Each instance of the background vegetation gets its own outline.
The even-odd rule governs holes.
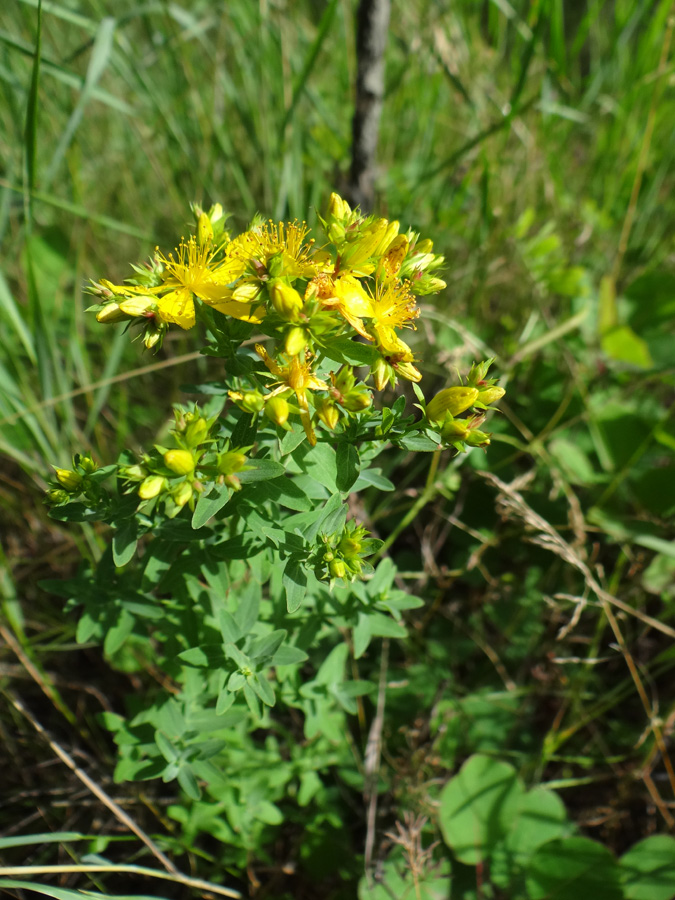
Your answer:
[[[409,639],[384,650],[373,644],[366,666],[385,689],[377,802],[336,774],[332,785],[346,812],[304,856],[296,836],[323,823],[293,822],[290,843],[271,828],[249,860],[248,883],[267,897],[354,897],[368,849],[386,884],[398,852],[404,869],[433,867],[415,848],[416,832],[425,848],[438,836],[438,797],[444,784],[474,752],[512,763],[526,785],[556,788],[578,830],[620,855],[638,840],[673,829],[675,776],[668,755],[675,718],[672,693],[675,487],[672,354],[675,308],[673,163],[675,144],[671,0],[415,2],[395,4],[390,29],[377,196],[378,211],[419,228],[446,256],[448,289],[426,314],[414,342],[429,394],[477,357],[491,356],[508,392],[487,458],[476,451],[460,466],[449,458],[428,478],[429,457],[389,455],[385,472],[398,489],[385,495],[365,495],[358,513],[385,542],[409,589],[426,603],[408,614]],[[98,713],[123,710],[130,694],[151,690],[157,672],[101,662],[99,649],[75,645],[74,624],[39,581],[72,574],[82,552],[97,557],[102,536],[49,521],[39,498],[51,462],[62,465],[84,447],[104,462],[155,433],[183,385],[217,377],[218,360],[195,357],[190,334],[172,334],[156,358],[88,320],[81,286],[88,277],[127,277],[127,264],[172,239],[191,199],[222,202],[242,227],[257,210],[272,217],[313,217],[349,170],[354,69],[354,3],[323,0],[167,3],[44,2],[39,69],[36,65],[37,0],[10,0],[0,7],[0,237],[4,249],[0,280],[0,519],[2,530],[0,689],[4,793],[0,816],[4,836],[67,831],[115,838],[88,848],[137,865],[152,865],[151,851],[61,762],[35,722],[152,837],[151,843],[196,877],[227,880],[228,856],[218,841],[166,811],[189,802],[164,785],[112,785],[114,749]],[[64,863],[78,857],[71,843],[44,840],[6,850],[7,865]],[[460,865],[453,888],[458,897],[503,897],[494,859],[490,873]],[[368,700],[350,737],[361,755],[378,710]],[[147,891],[146,881],[120,875],[95,882],[107,892]],[[63,886],[87,886],[83,876],[66,875]],[[382,896],[403,896],[403,888],[390,885]]]

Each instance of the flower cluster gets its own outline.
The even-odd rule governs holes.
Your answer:
[[[224,485],[231,490],[238,490],[242,487],[236,474],[247,469],[247,453],[252,447],[231,448],[228,441],[223,442],[216,436],[218,417],[205,418],[197,407],[192,410],[176,409],[175,425],[164,445],[156,444],[152,452],[143,454],[140,461],[120,466],[119,475],[128,486],[127,491],[135,491],[148,508],[163,504],[165,516],[173,519],[186,504],[193,511],[199,495],[214,484]]]
[[[125,321],[139,324],[146,347],[159,347],[170,324],[191,329],[198,315],[197,300],[214,310],[255,326],[274,340],[272,353],[260,343],[255,348],[265,368],[258,373],[257,382],[229,392],[232,401],[253,414],[263,411],[276,424],[286,428],[289,415],[298,414],[309,442],[316,443],[314,425],[319,421],[329,430],[370,407],[372,400],[367,381],[378,391],[401,378],[417,383],[421,378],[412,350],[401,334],[414,328],[419,312],[415,297],[441,290],[446,285],[436,274],[445,259],[433,253],[432,243],[411,231],[401,233],[399,222],[362,214],[333,193],[323,227],[327,241],[318,247],[304,223],[255,222],[247,231],[233,238],[226,230],[222,207],[216,204],[207,212],[195,206],[196,234],[181,241],[175,252],[165,255],[158,250],[147,265],[134,267],[134,276],[121,286],[102,279],[88,288],[100,301],[92,307],[101,323]],[[349,353],[345,356],[345,341],[359,344],[364,363],[371,370],[364,380],[358,380]],[[339,370],[319,374],[319,367],[325,358],[341,363]]]

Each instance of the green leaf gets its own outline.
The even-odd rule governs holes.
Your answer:
[[[534,787],[521,798],[514,826],[507,837],[508,850],[522,856],[531,854],[541,845],[551,840],[565,836],[570,828],[564,804],[557,794],[542,787]]]
[[[206,491],[199,496],[192,518],[191,522],[193,530],[199,528],[206,524],[212,517],[224,507],[230,496],[230,491],[226,485],[215,484],[210,490]]]
[[[136,549],[138,536],[138,524],[136,518],[131,518],[123,521],[122,525],[115,530],[113,537],[112,546],[113,558],[115,566],[122,567],[126,565],[134,555]]]
[[[127,609],[122,609],[115,624],[107,631],[104,643],[104,651],[106,655],[111,656],[119,650],[133,630],[135,623],[135,618]]]
[[[155,742],[165,760],[170,763],[175,761],[179,758],[180,754],[169,740],[161,731],[157,730],[155,733]]]
[[[612,359],[618,362],[624,363],[639,369],[651,369],[654,365],[648,346],[645,340],[637,335],[627,324],[614,328],[602,335],[601,344],[603,352]]]
[[[421,433],[413,434],[407,435],[396,442],[403,449],[419,452],[431,452],[435,451],[439,448],[440,438],[436,435],[432,438],[430,435]]]
[[[218,624],[225,643],[235,643],[244,636],[240,628],[232,615],[226,609],[221,609],[218,615]]]
[[[300,664],[308,659],[308,655],[301,649],[292,645],[284,644],[277,651],[274,655],[271,661],[271,665],[275,666],[290,665]]]
[[[671,900],[675,887],[675,838],[669,835],[653,835],[632,846],[619,860],[620,876],[624,889],[625,900]]]
[[[339,490],[347,493],[357,480],[360,469],[360,463],[358,451],[352,444],[345,442],[338,443],[336,454],[336,485]]]
[[[192,799],[196,801],[201,800],[201,790],[191,767],[187,765],[179,767],[176,777],[179,784],[185,793]]]
[[[282,464],[269,459],[250,459],[248,465],[253,467],[236,474],[242,484],[252,482],[268,480],[278,478],[286,473],[286,469]]]
[[[271,707],[275,705],[276,700],[274,692],[268,680],[263,675],[255,674],[248,679],[248,683],[259,698],[265,704]]]
[[[288,561],[284,570],[282,578],[282,582],[286,593],[287,609],[289,613],[295,612],[301,605],[305,595],[307,586],[307,575],[301,563],[291,557]]]
[[[487,859],[499,842],[508,834],[518,809],[524,791],[512,766],[483,755],[476,754],[469,758],[455,777],[450,780],[441,793],[440,802],[439,822],[444,840],[461,862],[474,865]]]
[[[622,900],[623,894],[619,881],[619,866],[609,850],[599,843],[583,837],[574,837],[549,842],[538,848],[527,867],[526,880],[528,896],[533,900],[579,900],[586,897],[595,900]]]
[[[248,652],[249,657],[254,660],[263,659],[266,657],[272,657],[280,647],[287,635],[287,631],[283,629],[273,631],[269,634],[259,638],[252,644]]]

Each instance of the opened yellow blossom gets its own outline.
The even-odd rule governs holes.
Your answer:
[[[301,360],[299,356],[294,356],[286,366],[280,366],[278,362],[270,357],[265,348],[257,343],[254,348],[272,374],[279,379],[279,386],[268,395],[268,399],[277,396],[290,389],[295,394],[300,410],[300,416],[307,438],[313,447],[316,443],[316,437],[312,427],[307,397],[307,390],[320,390],[325,391],[329,390],[329,385],[314,374],[309,363]]]
[[[242,274],[243,267],[239,259],[227,255],[224,260],[214,262],[214,251],[210,243],[200,246],[193,237],[186,242],[182,240],[175,257],[170,253],[168,257],[158,252],[157,257],[164,267],[163,284],[149,290],[157,296],[158,315],[163,321],[176,324],[185,329],[191,328],[195,323],[194,295],[222,313],[245,321],[258,322],[262,320],[263,309],[253,309],[251,304],[233,299],[233,291],[228,285]]]
[[[321,274],[312,280],[308,286],[306,297],[316,296],[325,309],[336,309],[345,320],[362,335],[367,336],[362,320],[365,317],[372,317],[374,313],[372,299],[364,289],[358,279],[348,274],[336,277],[326,274]]]
[[[320,268],[314,257],[313,240],[305,241],[309,229],[305,223],[292,222],[275,224],[271,221],[245,232],[230,243],[227,251],[247,270],[247,277],[260,278],[269,275],[276,277],[303,278],[312,278]]]

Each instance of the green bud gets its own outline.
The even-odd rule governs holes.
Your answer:
[[[164,455],[164,463],[171,471],[178,475],[188,475],[195,469],[195,460],[193,455],[190,451],[184,450],[169,450]]]
[[[200,247],[203,247],[212,242],[214,234],[213,228],[210,217],[202,211],[198,218],[197,227],[197,240]]]
[[[342,367],[334,378],[334,386],[341,394],[345,394],[354,388],[356,380],[353,370],[349,367]]]
[[[232,401],[236,403],[239,408],[246,412],[253,414],[257,414],[263,409],[264,403],[264,397],[262,393],[258,391],[245,391],[247,392],[230,391],[229,396]]]
[[[187,427],[185,434],[185,442],[191,447],[195,448],[203,442],[207,435],[209,430],[207,421],[203,418],[200,417],[190,423]]]
[[[191,484],[185,481],[180,484],[176,490],[172,493],[172,497],[177,507],[181,508],[189,502],[193,495],[193,489]]]
[[[438,393],[429,403],[426,408],[426,413],[428,420],[439,424],[443,422],[447,413],[454,417],[470,408],[479,396],[479,391],[474,387],[457,387],[446,388]]]
[[[67,491],[58,489],[51,489],[46,492],[46,501],[51,504],[56,505],[70,501],[70,496]]]
[[[166,480],[161,476],[156,475],[147,477],[140,485],[138,491],[139,497],[143,500],[148,500],[157,496],[164,488],[166,484]]]
[[[97,463],[93,459],[89,453],[85,454],[76,454],[74,458],[74,465],[79,467],[87,474],[91,474],[96,471],[99,467]]]
[[[149,296],[132,296],[122,300],[119,304],[120,310],[128,316],[136,317],[143,316],[156,309],[156,298]]]
[[[451,415],[447,414],[446,418],[441,431],[441,436],[444,441],[451,443],[464,440],[469,431],[469,427],[466,420],[460,419],[453,419]]]
[[[477,430],[471,430],[464,439],[467,445],[474,447],[487,447],[490,443],[490,434]]]
[[[55,467],[56,478],[61,485],[67,490],[73,492],[78,491],[82,485],[83,477],[78,473],[74,471]]]
[[[282,397],[277,395],[269,398],[265,404],[265,414],[273,423],[281,426],[285,425],[288,419],[290,411],[288,402]]]
[[[336,578],[344,578],[346,573],[346,569],[344,561],[340,559],[336,558],[329,562],[329,570],[331,577]]]
[[[122,478],[133,481],[140,481],[147,477],[147,471],[141,466],[136,464],[131,466],[121,467],[120,466],[119,473]]]
[[[245,454],[236,450],[230,450],[221,455],[219,458],[217,467],[219,472],[225,475],[231,475],[242,470],[245,467],[248,460]]]
[[[317,398],[314,403],[316,414],[321,422],[330,430],[334,430],[339,421],[340,416],[338,410],[333,402],[327,398]]]
[[[376,390],[381,391],[395,378],[395,373],[392,367],[380,356],[371,367],[371,372]]]
[[[406,380],[413,382],[419,382],[422,378],[422,376],[418,369],[410,362],[399,362],[394,365],[395,372]]]
[[[344,396],[342,404],[347,411],[355,413],[362,411],[371,406],[372,402],[372,397],[370,393],[363,389],[355,388]]]
[[[284,282],[278,281],[273,283],[269,291],[271,300],[274,308],[281,318],[289,322],[293,322],[297,321],[304,305],[302,298],[296,290]]]
[[[504,388],[497,386],[491,386],[483,389],[479,390],[478,400],[487,406],[497,402],[504,396],[505,392]]]
[[[285,334],[284,349],[286,354],[291,357],[300,355],[305,349],[307,345],[307,335],[304,329],[298,326],[294,326]]]
[[[124,313],[116,302],[106,303],[106,305],[96,313],[96,318],[99,323],[106,324],[112,324],[127,320],[128,316]]]

